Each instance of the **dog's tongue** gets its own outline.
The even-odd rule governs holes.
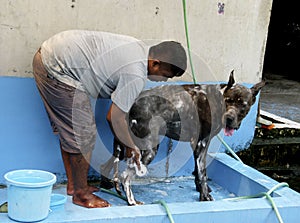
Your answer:
[[[234,129],[228,127],[227,126],[224,130],[226,136],[232,136],[234,132]]]

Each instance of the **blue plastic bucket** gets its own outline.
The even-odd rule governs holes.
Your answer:
[[[32,222],[39,221],[44,219],[48,217],[50,205],[50,199],[53,185],[56,181],[56,176],[50,172],[39,170],[29,170],[25,169],[23,170],[16,170],[6,173],[4,177],[7,183],[8,209],[8,215],[11,219],[22,222]]]

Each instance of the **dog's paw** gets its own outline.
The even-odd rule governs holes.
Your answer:
[[[122,191],[120,185],[120,183],[116,181],[114,183],[114,187],[117,193],[121,196],[122,196]]]
[[[101,174],[100,184],[100,188],[109,189],[113,188],[114,187],[114,183],[113,180],[110,179],[102,175]]]
[[[136,201],[133,202],[129,202],[128,200],[128,205],[131,206],[144,205],[144,202],[134,200]]]
[[[138,201],[136,201],[136,205],[144,205],[144,202]]]
[[[199,200],[202,201],[213,201],[214,199],[213,198],[210,194],[202,195],[201,193]]]

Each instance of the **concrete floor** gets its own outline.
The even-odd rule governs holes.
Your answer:
[[[267,81],[267,85],[262,89],[261,93],[260,102],[260,109],[276,115],[289,119],[296,122],[300,122],[300,82],[298,81],[290,80],[285,77],[280,75],[270,74],[267,73],[264,75]]]

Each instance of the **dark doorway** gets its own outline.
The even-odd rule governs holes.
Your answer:
[[[300,73],[299,71],[300,61],[300,1],[298,0],[273,0],[273,3],[270,21],[268,38],[267,43],[265,56],[264,69],[263,73],[268,75],[273,74],[284,76],[289,79],[300,81]]]
[[[267,81],[267,85],[262,89],[260,97],[260,109],[281,117],[300,123],[300,64],[300,0],[273,0],[268,36],[265,55],[263,76]],[[250,158],[256,157],[264,163],[260,166],[258,161],[252,164],[248,160],[248,165],[251,165],[261,171],[278,181],[285,181],[289,183],[292,188],[300,192],[300,168],[299,161],[293,162],[294,158],[299,156],[300,148],[299,142],[295,141],[296,136],[294,133],[299,132],[299,128],[288,128],[278,129],[274,128],[273,130],[269,130],[261,134],[255,133],[261,137],[265,137],[269,139],[277,139],[280,137],[277,133],[281,132],[284,139],[292,139],[286,143],[273,144],[266,141],[264,145],[252,145],[249,150],[251,155]],[[294,132],[290,138],[286,132]],[[288,155],[284,161],[281,159]],[[271,157],[275,155],[275,160]],[[269,161],[274,161],[273,165]],[[240,159],[244,160],[242,155]],[[253,155],[257,152],[257,156]],[[263,131],[262,128],[258,131]],[[269,148],[270,153],[267,152]],[[263,158],[265,155],[266,159]]]

